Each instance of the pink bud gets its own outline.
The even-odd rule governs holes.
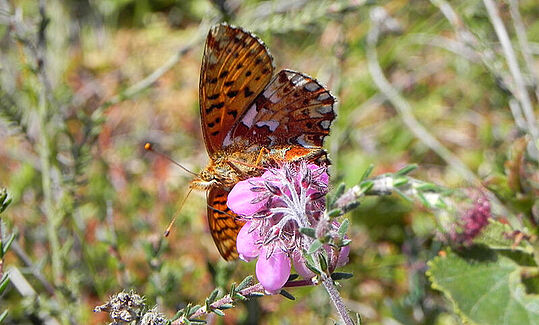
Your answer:
[[[230,209],[234,212],[239,215],[246,216],[250,216],[254,214],[260,210],[266,203],[268,199],[261,200],[257,200],[259,193],[250,189],[254,187],[251,183],[258,183],[263,184],[264,180],[262,177],[254,177],[247,180],[241,181],[236,184],[232,189],[228,195],[227,204]],[[251,203],[254,201],[259,201],[255,203]]]
[[[251,227],[251,221],[248,221],[241,229],[238,234],[236,243],[238,254],[239,252],[239,258],[247,262],[248,262],[254,259],[259,255],[260,251],[259,245],[256,244],[260,238],[259,233],[256,228],[250,232],[249,231]]]
[[[315,273],[310,270],[306,265],[305,263],[305,259],[303,257],[300,252],[296,251],[293,256],[293,263],[295,271],[301,276],[305,279],[310,279],[314,277]]]
[[[337,262],[337,267],[341,267],[347,264],[349,261],[350,245],[348,245],[341,248]]]
[[[284,253],[279,250],[276,250],[267,258],[265,250],[262,249],[256,265],[256,275],[258,280],[267,292],[274,294],[278,293],[283,286],[287,281],[290,275],[291,265],[290,258]]]

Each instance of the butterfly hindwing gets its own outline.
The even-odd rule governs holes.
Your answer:
[[[244,222],[237,219],[237,215],[228,208],[227,201],[228,192],[223,189],[218,187],[215,187],[209,190],[207,197],[208,208],[207,211],[208,222],[211,233],[215,243],[220,253],[224,259],[228,261],[236,259],[238,255],[236,247],[236,238]]]
[[[221,150],[223,139],[239,118],[269,82],[273,74],[273,65],[271,56],[263,42],[255,36],[239,28],[223,24],[212,27],[209,33],[206,42],[200,76],[199,95],[202,128],[207,150],[210,155],[216,151]]]
[[[336,99],[318,82],[309,76],[290,70],[282,70],[274,77],[264,90],[249,107],[234,127],[227,135],[224,140],[223,146],[230,145],[235,142],[243,142],[248,144],[255,144],[269,148],[281,145],[294,145],[309,148],[321,147],[325,136],[329,134],[331,124],[335,117],[333,106]]]

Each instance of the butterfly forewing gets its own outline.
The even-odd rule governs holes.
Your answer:
[[[281,145],[295,145],[307,148],[321,147],[325,136],[329,134],[331,123],[335,117],[335,113],[333,107],[335,99],[322,85],[315,80],[303,74],[288,70],[281,70],[271,81],[225,137],[224,142],[225,147],[239,141],[251,145],[255,144],[266,147]]]
[[[225,136],[254,100],[262,91],[271,79],[273,72],[272,58],[263,42],[253,35],[239,28],[222,24],[212,28],[209,33],[206,42],[200,76],[199,94],[202,128],[207,149],[210,155],[214,152],[220,150]]]
[[[227,261],[236,259],[238,255],[236,247],[236,239],[239,232],[244,223],[242,220],[237,219],[237,215],[232,212],[227,205],[227,200],[228,192],[223,189],[218,187],[213,187],[209,192],[207,198],[208,207],[207,212],[208,222],[211,233],[215,243],[222,257]]]

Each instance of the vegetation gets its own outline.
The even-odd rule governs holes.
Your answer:
[[[255,264],[223,262],[207,230],[205,194],[194,192],[188,197],[168,238],[161,236],[187,193],[191,175],[142,147],[148,141],[196,173],[208,162],[200,130],[198,99],[198,79],[204,39],[211,25],[225,21],[254,32],[268,45],[278,68],[290,68],[318,78],[338,99],[337,118],[325,143],[332,160],[328,214],[348,226],[350,261],[337,276],[339,292],[354,321],[356,313],[367,324],[539,324],[539,302],[539,128],[537,124],[539,101],[539,7],[534,0],[406,1],[389,0],[377,3],[358,0],[320,1],[147,0],[45,1],[14,0],[0,3],[0,189],[0,235],[0,324],[60,323],[65,324],[104,324],[110,322],[109,313],[114,302],[129,300],[134,323],[149,310],[157,324],[175,316],[186,324],[191,316],[216,323],[311,324],[340,321],[322,285],[287,288],[286,293],[255,298],[260,289],[251,277]]]

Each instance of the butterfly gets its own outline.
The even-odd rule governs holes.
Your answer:
[[[290,70],[282,70],[274,75],[273,59],[264,43],[256,36],[240,28],[223,23],[211,28],[206,40],[200,74],[199,93],[201,124],[205,145],[210,159],[207,167],[191,181],[190,188],[207,191],[207,214],[209,227],[214,241],[222,257],[226,260],[237,259],[236,237],[244,222],[226,206],[228,193],[237,182],[262,174],[265,167],[288,161],[306,160],[328,163],[326,153],[322,147],[324,137],[328,135],[331,124],[335,117],[334,106],[335,98],[316,80],[304,74]]]

